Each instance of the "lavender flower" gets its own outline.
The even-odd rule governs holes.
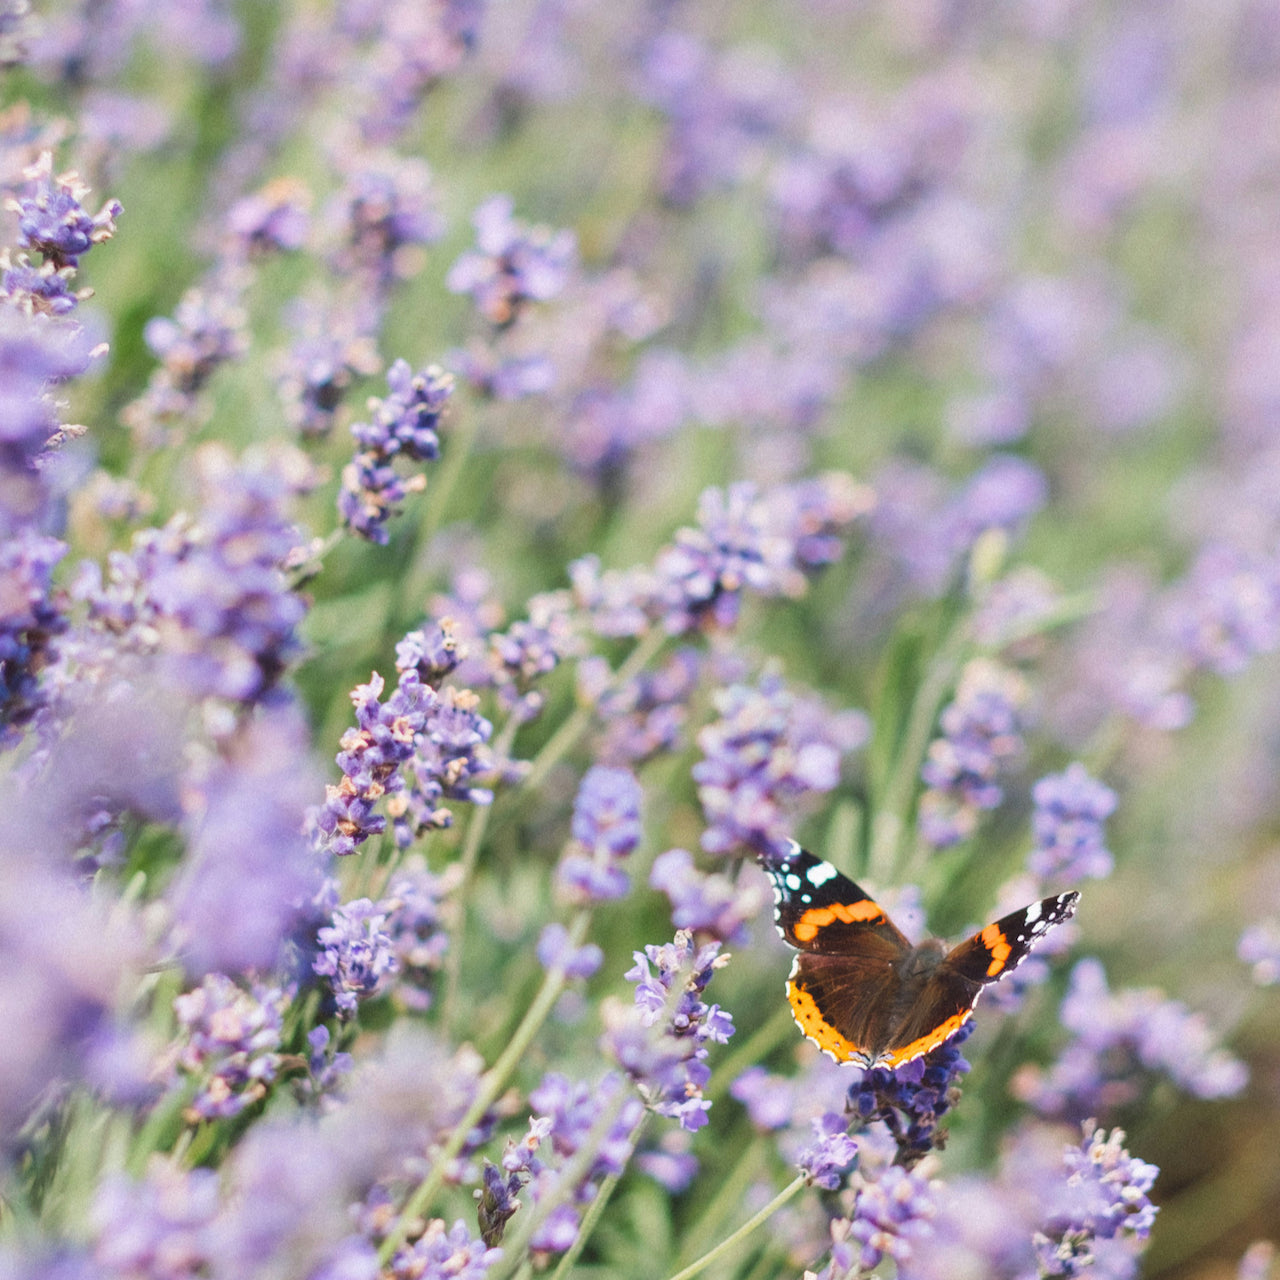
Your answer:
[[[421,248],[436,241],[444,229],[435,207],[432,173],[424,161],[387,152],[371,153],[355,144],[345,154],[357,158],[354,170],[347,176],[345,188],[335,197],[331,217],[341,224],[344,242],[334,262],[339,271],[368,279],[379,296],[397,280],[410,275],[417,266]],[[378,297],[365,301],[380,306]]]
[[[1252,977],[1254,982],[1262,987],[1280,982],[1280,921],[1273,918],[1260,921],[1246,929],[1239,939],[1237,954],[1241,961],[1252,966]]]
[[[23,532],[18,537],[0,542],[0,748],[13,747],[21,738],[22,727],[35,715],[41,703],[37,680],[52,640],[67,624],[52,584],[52,570],[65,554],[67,547],[59,540]]]
[[[118,1174],[104,1181],[97,1190],[91,1214],[94,1233],[93,1256],[104,1277],[137,1276],[152,1280],[184,1280],[207,1266],[209,1241],[220,1206],[218,1173],[208,1168],[185,1169],[158,1156],[152,1156],[143,1179],[136,1182]]]
[[[249,723],[226,747],[226,758],[187,779],[187,858],[168,893],[174,916],[174,940],[188,973],[268,971],[281,959],[284,943],[305,915],[305,904],[315,891],[320,873],[302,830],[308,799],[319,783],[305,753],[306,728],[293,710],[280,707]]]
[[[83,373],[89,365],[90,347],[82,330],[71,324],[55,322],[44,316],[27,314],[13,306],[0,305],[0,426],[0,531],[7,538],[24,529],[39,530],[46,520],[56,491],[52,478],[39,467],[57,436],[60,424],[49,391],[55,384]]]
[[[1158,1211],[1147,1196],[1159,1171],[1155,1166],[1134,1158],[1123,1148],[1124,1132],[1115,1128],[1108,1138],[1089,1121],[1084,1124],[1084,1140],[1079,1147],[1068,1147],[1065,1154],[1066,1180],[1050,1216],[1033,1238],[1042,1276],[1078,1276],[1092,1274],[1095,1264],[1107,1259],[1111,1274],[1133,1275],[1137,1271],[1132,1262],[1124,1268],[1119,1258],[1133,1259],[1132,1240],[1146,1240]]]
[[[224,974],[209,974],[197,988],[174,999],[174,1009],[183,1033],[164,1061],[164,1066],[198,1083],[198,1088],[186,1112],[190,1124],[205,1119],[234,1117],[265,1097],[281,1066],[280,1050],[284,1013],[291,999],[285,989],[255,984],[246,992]]]
[[[446,687],[432,708],[415,743],[415,750],[404,773],[405,793],[388,806],[394,820],[396,843],[403,848],[424,831],[449,827],[454,813],[441,801],[460,802],[478,806],[491,804],[493,793],[489,787],[477,785],[480,780],[488,780],[498,766],[488,746],[493,730],[492,723],[478,712],[479,698],[472,690]],[[409,673],[401,671],[402,686]]]
[[[447,286],[452,292],[469,294],[483,317],[498,330],[512,326],[531,302],[550,300],[565,288],[576,261],[576,240],[571,232],[524,224],[513,218],[513,202],[509,196],[495,195],[478,207],[473,217],[478,247],[463,254],[454,264],[447,277]]]
[[[380,545],[389,541],[386,524],[408,492],[425,487],[425,476],[402,480],[391,464],[397,456],[413,461],[435,460],[439,455],[439,441],[436,430],[452,393],[454,379],[434,365],[414,376],[406,360],[397,360],[386,378],[392,394],[385,399],[371,398],[369,404],[372,421],[354,423],[350,431],[360,446],[352,462],[344,469],[338,501],[339,514],[350,530]]]
[[[226,223],[238,254],[244,257],[260,256],[273,252],[297,251],[304,246],[309,228],[310,191],[297,179],[286,177],[270,181],[258,190],[238,200],[227,212]]]
[[[945,1043],[929,1053],[897,1069],[877,1068],[861,1071],[861,1078],[849,1087],[848,1109],[861,1118],[864,1127],[883,1121],[897,1146],[897,1161],[907,1167],[913,1166],[932,1150],[942,1148],[947,1132],[938,1128],[938,1122],[960,1099],[960,1076],[970,1071],[970,1065],[961,1055],[959,1047],[972,1033],[972,1024],[966,1024]]]
[[[1104,842],[1103,822],[1115,809],[1117,798],[1112,790],[1090,776],[1079,762],[1070,764],[1062,774],[1046,775],[1035,784],[1032,791],[1035,808],[1033,819],[1036,847],[1029,860],[1030,871],[1045,879],[1061,879],[1070,884],[1085,877],[1102,878],[1110,873],[1114,861]]]
[[[574,843],[566,850],[557,870],[557,885],[570,900],[584,902],[601,901],[625,896],[630,882],[620,863],[635,850],[643,834],[641,819],[642,790],[634,776],[627,770],[595,766],[584,775],[575,801],[572,824]]]
[[[502,1249],[488,1247],[482,1240],[473,1240],[465,1224],[459,1219],[450,1230],[441,1219],[428,1222],[425,1232],[409,1245],[398,1249],[392,1260],[389,1274],[396,1280],[482,1280],[492,1265],[502,1257]]]
[[[705,1124],[710,1103],[701,1093],[710,1076],[707,1043],[725,1043],[734,1031],[731,1017],[716,1005],[708,1006],[700,998],[714,971],[729,960],[719,955],[720,942],[714,942],[695,950],[690,932],[678,931],[672,944],[645,947],[645,953],[634,952],[636,964],[625,976],[636,984],[635,1003],[638,1014],[615,1006],[607,1013],[604,1047],[636,1083],[649,1109],[679,1121],[682,1127],[693,1132]]]
[[[893,1259],[899,1275],[910,1275],[917,1241],[932,1234],[932,1220],[936,1212],[935,1202],[936,1184],[910,1168],[893,1165],[882,1169],[873,1180],[862,1180],[855,1203],[849,1239],[862,1244],[858,1265],[865,1274],[876,1267],[887,1257]]]
[[[680,648],[654,670],[640,673],[632,680],[611,688],[612,673],[604,658],[584,657],[577,665],[578,688],[582,699],[594,705],[602,729],[597,753],[603,764],[636,767],[651,757],[678,748],[689,714],[687,704],[695,691],[704,665],[700,653],[690,648]]]
[[[1075,1037],[1047,1073],[1027,1067],[1014,1079],[1014,1091],[1043,1115],[1079,1120],[1129,1104],[1141,1095],[1144,1072],[1160,1072],[1197,1098],[1233,1096],[1244,1087],[1248,1074],[1244,1064],[1217,1045],[1204,1018],[1152,988],[1109,992],[1103,967],[1096,959],[1084,959],[1076,964],[1059,1014],[1062,1025]]]
[[[233,272],[224,280],[218,279],[185,292],[171,317],[152,317],[143,333],[148,346],[161,362],[142,396],[124,409],[122,418],[134,430],[143,445],[155,447],[163,443],[166,429],[195,413],[200,397],[219,368],[240,358],[249,347],[248,318],[241,300],[242,281]]]
[[[37,253],[57,270],[78,267],[80,258],[92,247],[112,237],[115,232],[115,219],[123,211],[119,200],[109,200],[96,215],[87,214],[81,202],[89,189],[73,171],[54,177],[52,171],[52,154],[46,150],[23,174],[29,189],[23,197],[6,201],[6,207],[18,214],[19,246]]]
[[[386,928],[387,920],[383,908],[365,897],[336,907],[332,914],[332,923],[317,930],[317,940],[321,949],[311,965],[315,973],[329,979],[330,994],[339,1017],[345,1019],[354,1016],[359,1001],[379,994],[389,978],[400,969],[393,940]]]
[[[572,1081],[557,1073],[548,1073],[528,1099],[538,1116],[531,1120],[525,1150],[536,1140],[551,1149],[543,1160],[509,1147],[503,1166],[517,1172],[527,1169],[532,1176],[531,1191],[535,1209],[552,1203],[530,1240],[530,1248],[536,1253],[564,1252],[577,1238],[582,1206],[593,1200],[604,1177],[623,1173],[633,1152],[635,1132],[644,1112],[639,1098],[619,1096],[626,1084],[615,1072],[607,1075],[594,1085]],[[599,1145],[574,1186],[565,1186],[562,1167],[582,1151],[589,1140]],[[615,1117],[601,1133],[601,1117],[610,1114],[615,1103],[619,1104]],[[551,1151],[560,1163],[551,1165]]]
[[[837,1190],[849,1173],[857,1157],[857,1143],[848,1135],[848,1120],[842,1115],[830,1112],[813,1119],[812,1126],[815,1137],[813,1145],[805,1149],[797,1161],[798,1166],[810,1185],[816,1185],[826,1190]]]
[[[392,880],[387,896],[378,905],[385,918],[385,930],[390,939],[396,967],[387,971],[396,975],[394,993],[397,1000],[413,1012],[424,1012],[431,1006],[431,982],[443,962],[449,943],[444,920],[444,900],[456,886],[457,878],[452,868],[440,877],[430,874],[421,859],[413,859]]]
[[[972,836],[981,813],[997,807],[1004,795],[997,781],[1001,766],[1020,749],[1024,710],[1029,696],[1026,684],[1018,674],[987,659],[972,659],[962,671],[954,700],[943,712],[939,722],[944,736],[931,742],[921,773],[927,789],[919,801],[920,834],[935,848],[946,848]]]
[[[539,937],[536,952],[539,961],[546,970],[558,970],[571,979],[586,980],[596,973],[603,962],[603,951],[596,944],[586,944],[577,948],[569,946],[569,934],[564,925],[552,923],[544,927]]]
[[[350,316],[333,314],[318,307],[296,306],[290,319],[298,334],[288,352],[277,360],[277,385],[288,421],[306,439],[319,439],[328,435],[349,388],[356,377],[373,375],[381,366],[373,337],[354,326]]]
[[[400,770],[413,756],[416,744],[439,700],[433,688],[421,682],[414,671],[402,673],[398,687],[385,703],[380,700],[386,682],[375,671],[368,684],[358,686],[351,694],[358,724],[344,733],[337,761],[344,774],[341,784],[326,786],[326,804],[309,816],[315,845],[339,856],[353,853],[358,845],[386,828],[386,818],[373,812],[381,797],[401,791],[405,785]]]
[[[110,558],[110,582],[104,588],[95,574],[83,579],[80,592],[97,624],[116,632],[129,630],[137,647],[146,653],[158,648],[181,680],[196,696],[216,696],[250,705],[269,700],[278,681],[302,649],[297,629],[307,609],[304,601],[287,586],[281,566],[295,544],[295,531],[283,510],[308,477],[290,471],[290,458],[249,455],[239,464],[217,446],[200,448],[195,458],[203,505],[198,520],[178,515],[163,529],[136,536],[131,555]]]
[[[724,942],[743,943],[747,937],[746,923],[756,918],[768,900],[767,884],[749,873],[742,876],[743,883],[736,885],[725,876],[717,874],[703,874],[696,870],[692,853],[679,848],[666,851],[654,860],[649,879],[649,886],[666,894],[672,905],[672,922],[676,928],[705,933]]]
[[[817,700],[794,695],[776,673],[764,675],[756,688],[738,684],[713,695],[719,718],[700,731],[697,742],[705,757],[691,770],[708,824],[701,841],[704,851],[717,855],[782,846],[789,837],[795,808],[809,795],[831,791],[839,782],[841,756],[864,744],[870,731],[864,714],[856,711],[833,713]]]

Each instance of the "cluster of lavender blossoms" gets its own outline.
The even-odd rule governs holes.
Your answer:
[[[1280,21],[1265,2],[1103,0],[1013,7],[892,0],[789,6],[782,32],[768,6],[385,0],[255,7],[210,0],[0,0],[0,960],[0,1276],[5,1280],[566,1280],[574,1276],[957,1280],[1134,1280],[1140,1271],[1214,1275],[1244,1247],[1240,1280],[1264,1280],[1273,1262],[1280,1120],[1258,1101],[1273,1056],[1280,914],[1273,850],[1280,796],[1268,744],[1280,740],[1280,418]],[[871,970],[887,928],[873,903],[832,901],[811,871],[787,935],[819,947],[798,995],[757,859],[798,838],[868,888],[906,936],[952,936],[1081,886],[1077,919],[1046,935],[949,1038],[896,1070],[834,1062],[796,1026],[818,1016],[851,1040],[887,1006],[919,1040],[955,1024],[954,973]],[[1201,1209],[1245,1185],[1228,1222]]]

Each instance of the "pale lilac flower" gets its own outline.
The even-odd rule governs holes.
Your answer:
[[[562,1167],[582,1151],[603,1111],[627,1085],[617,1073],[609,1073],[593,1085],[572,1081],[557,1073],[548,1073],[530,1095],[530,1105],[538,1115],[531,1120],[526,1150],[536,1141],[542,1144],[543,1154],[539,1158],[509,1147],[502,1164],[521,1179],[526,1168],[532,1180],[530,1187],[534,1208],[552,1198],[562,1199],[567,1189],[569,1197],[552,1210],[539,1225],[529,1242],[534,1253],[562,1253],[576,1241],[583,1207],[593,1200],[604,1177],[623,1173],[633,1153],[635,1131],[643,1115],[643,1104],[634,1096],[624,1099],[617,1119],[604,1134],[575,1186],[564,1188]]]
[[[1100,1273],[1119,1277],[1136,1275],[1136,1251],[1129,1242],[1146,1240],[1158,1211],[1147,1196],[1159,1171],[1157,1167],[1130,1156],[1123,1146],[1124,1132],[1115,1128],[1108,1137],[1089,1120],[1085,1123],[1083,1144],[1066,1148],[1064,1180],[1039,1231],[1033,1241],[1043,1276],[1089,1276]],[[1095,1270],[1095,1263],[1104,1260],[1102,1266]]]
[[[423,489],[426,479],[420,473],[406,479],[391,465],[397,457],[414,462],[433,461],[439,457],[438,428],[452,394],[453,378],[434,365],[415,375],[406,361],[398,359],[386,376],[392,394],[385,398],[372,397],[369,402],[371,421],[354,423],[350,430],[359,447],[351,463],[344,468],[337,506],[342,520],[351,531],[377,544],[386,544],[390,538],[386,526],[408,493]]]
[[[1031,789],[1035,807],[1032,820],[1036,843],[1028,863],[1030,870],[1039,877],[1072,883],[1082,878],[1105,878],[1112,869],[1113,859],[1105,844],[1104,822],[1116,808],[1117,796],[1110,788],[1090,776],[1079,762],[1072,762],[1062,774],[1045,775]]]
[[[218,1171],[207,1168],[184,1169],[160,1156],[152,1156],[143,1179],[136,1181],[117,1173],[99,1184],[92,1207],[93,1256],[105,1277],[136,1277],[140,1280],[187,1280],[207,1267],[210,1230],[220,1208]]]
[[[201,1119],[234,1117],[264,1098],[280,1070],[283,1017],[291,997],[285,989],[254,983],[249,991],[237,986],[228,976],[214,973],[207,976],[199,987],[174,999],[174,1010],[183,1031],[163,1062],[167,1068],[198,1083],[198,1088],[188,1108],[191,1117]]]
[[[1077,963],[1059,1013],[1061,1023],[1074,1037],[1048,1071],[1027,1067],[1014,1080],[1015,1093],[1045,1115],[1079,1121],[1130,1103],[1142,1094],[1145,1073],[1158,1072],[1197,1098],[1232,1097],[1243,1088],[1249,1076],[1245,1065],[1218,1044],[1205,1018],[1153,988],[1109,991],[1101,963],[1089,958]]]
[[[410,860],[393,879],[386,896],[377,904],[385,917],[385,926],[396,961],[394,995],[405,1007],[416,1012],[423,1012],[431,1006],[433,978],[443,963],[449,944],[444,918],[444,901],[457,884],[457,878],[448,872],[439,876],[433,875],[419,858]]]
[[[317,930],[318,953],[312,963],[313,972],[329,980],[330,995],[339,1017],[345,1020],[355,1015],[358,1002],[380,994],[399,967],[394,941],[387,931],[387,919],[383,905],[362,898],[334,907],[330,923]]]
[[[53,638],[66,629],[67,622],[52,580],[52,571],[68,550],[64,542],[24,530],[13,538],[0,541],[0,748],[12,747],[21,740],[23,727],[35,716],[41,704],[38,677]]]
[[[702,933],[729,943],[744,943],[747,937],[747,922],[756,919],[769,899],[767,884],[749,872],[743,874],[737,885],[725,875],[699,872],[689,851],[677,848],[666,851],[655,859],[650,872],[649,885],[667,895],[672,907],[672,922],[676,928]]]
[[[464,1222],[459,1219],[450,1230],[442,1220],[434,1219],[428,1223],[425,1232],[411,1244],[401,1247],[392,1258],[389,1275],[396,1280],[482,1280],[492,1265],[502,1257],[502,1250],[472,1238]]]
[[[1024,715],[1030,692],[1021,675],[986,658],[976,658],[965,665],[958,682],[954,700],[941,712],[940,725],[943,735],[930,743],[921,773],[927,789],[920,798],[918,820],[922,837],[936,848],[946,848],[973,835],[981,813],[999,806],[1004,794],[997,780],[1003,765],[1021,749]]]
[[[1242,962],[1251,966],[1253,982],[1261,986],[1273,985],[1280,981],[1280,920],[1269,918],[1255,923],[1245,930],[1238,941],[1237,954]]]
[[[115,219],[123,211],[119,200],[109,200],[96,215],[90,215],[81,203],[89,189],[73,170],[54,177],[52,169],[52,152],[45,151],[24,173],[25,185],[18,198],[7,201],[7,207],[18,214],[18,244],[23,249],[37,253],[56,270],[78,267],[80,258],[92,247],[112,237],[115,232]]]
[[[719,717],[701,730],[697,739],[704,758],[693,766],[692,774],[708,825],[701,840],[703,851],[717,855],[782,846],[788,838],[795,812],[807,796],[829,792],[839,784],[842,757],[866,743],[870,726],[861,711],[832,712],[817,699],[794,694],[775,672],[761,677],[758,686],[735,685],[714,694],[713,701]]]
[[[188,973],[268,971],[281,959],[284,944],[303,919],[306,904],[317,888],[320,871],[302,829],[308,802],[320,782],[307,755],[305,725],[293,710],[281,706],[248,723],[226,747],[225,758],[187,779],[187,856],[167,894],[174,915],[174,944]]]
[[[861,1179],[853,1212],[850,1239],[861,1244],[859,1266],[865,1273],[876,1267],[887,1257],[893,1259],[899,1275],[905,1277],[913,1275],[911,1268],[917,1242],[932,1235],[932,1221],[936,1212],[935,1200],[936,1184],[912,1169],[892,1165],[881,1169],[873,1179]]]
[[[452,292],[470,294],[481,315],[498,330],[512,326],[529,303],[549,300],[564,290],[577,261],[576,237],[568,230],[555,232],[544,226],[530,226],[513,218],[513,200],[507,195],[495,195],[478,207],[473,216],[478,247],[463,254],[452,266],[445,283]]]
[[[624,896],[629,886],[629,878],[620,863],[636,849],[642,837],[641,808],[643,793],[637,780],[628,770],[595,766],[583,777],[575,802],[572,823],[573,843],[566,851],[557,870],[557,883],[562,891],[575,901],[601,901]]]
[[[544,927],[539,937],[536,952],[539,961],[546,970],[559,970],[571,979],[586,980],[595,974],[603,962],[603,952],[599,946],[590,943],[574,948],[569,946],[569,935],[564,925],[552,922]]]
[[[708,1043],[725,1043],[734,1032],[732,1018],[717,1005],[708,1006],[700,998],[714,971],[729,960],[719,954],[720,942],[714,942],[695,950],[690,932],[679,931],[672,944],[649,946],[634,955],[637,963],[625,976],[636,984],[635,1011],[615,1007],[606,1013],[605,1051],[621,1065],[636,1084],[647,1106],[659,1114],[677,1119],[682,1127],[693,1132],[706,1124],[710,1103],[701,1093],[711,1075],[706,1063]]]
[[[848,1134],[848,1120],[841,1114],[829,1112],[813,1119],[812,1124],[815,1141],[800,1154],[797,1164],[809,1183],[830,1191],[838,1189],[851,1170],[857,1155],[857,1143]]]
[[[286,177],[270,181],[254,192],[237,200],[226,213],[227,228],[239,253],[245,256],[300,250],[305,243],[310,227],[309,209],[311,197],[309,189],[297,179]]]

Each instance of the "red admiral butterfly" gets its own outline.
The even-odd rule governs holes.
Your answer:
[[[788,1001],[799,1030],[836,1061],[866,1067],[898,1067],[940,1046],[968,1021],[984,986],[996,981],[1024,960],[1037,938],[1073,915],[1080,894],[1071,892],[1039,901],[1000,919],[949,951],[935,938],[914,947],[868,895],[828,862],[818,859],[792,841],[784,856],[762,863],[774,886],[777,931],[797,952],[787,984]]]

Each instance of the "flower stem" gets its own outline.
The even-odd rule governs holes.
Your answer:
[[[794,1196],[806,1183],[805,1175],[799,1175],[772,1200],[735,1231],[701,1257],[672,1276],[669,1280],[691,1280],[744,1239]]]
[[[549,1015],[567,982],[564,970],[557,966],[548,970],[541,987],[503,1053],[482,1079],[475,1098],[437,1158],[430,1172],[406,1202],[379,1250],[379,1261],[384,1267],[404,1241],[411,1223],[425,1211],[443,1184],[448,1168],[460,1152],[472,1130],[503,1091],[536,1034]],[[569,926],[570,949],[578,947],[584,941],[590,921],[590,911],[584,908],[575,915]]]
[[[531,791],[536,789],[559,760],[574,746],[589,726],[595,709],[591,706],[579,705],[553,734],[534,759],[529,773],[521,785]],[[602,694],[612,691],[631,679],[653,659],[669,638],[661,628],[653,627],[640,639],[605,687]]]
[[[441,1007],[441,1023],[446,1028],[452,1027],[456,1008],[466,924],[466,909],[475,867],[487,827],[492,807],[492,803],[475,808],[468,825],[460,860],[461,878],[454,896],[458,917],[445,958],[444,992]],[[495,758],[500,760],[508,757],[518,726],[518,718],[512,714],[503,726],[494,743]]]

